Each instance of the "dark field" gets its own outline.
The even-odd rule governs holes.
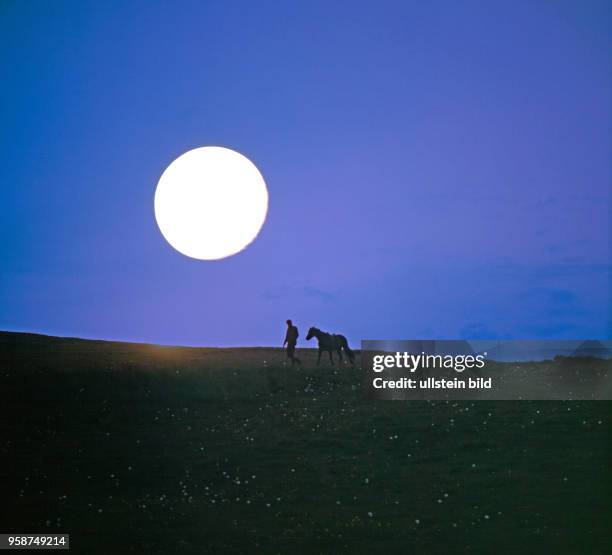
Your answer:
[[[0,532],[68,532],[74,553],[259,553],[263,554],[324,553],[542,553],[609,554],[612,537],[611,468],[612,404],[608,402],[389,402],[362,400],[359,369],[314,369],[315,351],[297,353],[308,362],[302,370],[285,369],[283,352],[273,349],[197,349],[59,339],[30,335],[0,334],[2,409],[2,484],[5,509]]]

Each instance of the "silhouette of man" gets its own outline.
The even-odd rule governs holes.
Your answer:
[[[292,322],[290,319],[286,321],[287,326],[287,330],[283,346],[287,345],[287,355],[291,362],[292,366],[297,362],[298,365],[301,365],[301,361],[294,355],[298,337],[299,337],[298,328],[292,324]]]

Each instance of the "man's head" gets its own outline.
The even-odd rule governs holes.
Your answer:
[[[287,326],[291,327],[292,325],[292,320],[288,319],[287,322],[286,320]]]

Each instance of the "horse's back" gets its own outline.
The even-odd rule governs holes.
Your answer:
[[[332,335],[334,342],[334,343],[339,350],[341,348],[348,343],[346,339],[345,336],[344,336],[340,334],[334,334]]]

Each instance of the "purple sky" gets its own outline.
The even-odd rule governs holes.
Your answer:
[[[305,336],[310,325],[346,334],[354,344],[363,338],[612,338],[610,241],[612,8],[609,2],[399,2],[395,3],[149,2],[107,3],[96,2],[13,2],[0,7],[0,140],[2,151],[0,202],[0,328],[86,337],[197,345],[282,344],[285,318],[293,318]],[[160,235],[153,216],[153,193],[162,170],[182,152],[204,144],[234,147],[257,163],[271,193],[268,219],[256,241],[240,255],[218,262],[194,261],[175,252]]]

